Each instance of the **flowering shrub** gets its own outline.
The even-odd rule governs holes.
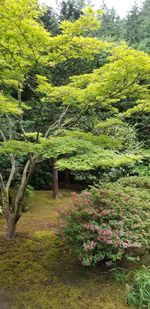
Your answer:
[[[131,259],[131,256],[136,252],[138,248],[145,248],[149,246],[150,242],[150,196],[147,190],[143,190],[127,187],[122,187],[119,183],[108,184],[104,187],[98,188],[93,188],[89,191],[85,191],[80,194],[73,193],[73,201],[75,206],[75,210],[70,215],[67,219],[68,223],[65,229],[65,234],[70,244],[71,244],[83,265],[89,266],[90,265],[94,265],[98,262],[104,260],[109,264],[115,262],[125,256]]]

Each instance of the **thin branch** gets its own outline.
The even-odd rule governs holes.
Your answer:
[[[48,138],[50,131],[54,130],[55,129],[59,128],[59,126],[63,119],[65,117],[68,110],[70,106],[69,104],[67,107],[61,115],[59,119],[48,128],[45,134],[45,138]]]
[[[30,161],[29,159],[26,163],[24,168],[23,171],[21,179],[21,182],[16,196],[15,201],[15,213],[17,214],[19,210],[19,203],[23,196],[24,188],[24,187],[26,183],[27,176],[28,170],[30,166]]]
[[[83,114],[89,110],[90,106],[91,105],[86,105],[88,106],[85,106],[79,114],[73,118],[69,120],[68,121],[68,122],[63,124],[61,127],[62,128],[68,128],[68,130],[71,126],[76,124],[79,119],[80,119]]]
[[[0,179],[1,189],[0,187],[1,191],[2,203],[2,209],[4,209],[4,191],[5,187],[3,177],[1,173],[0,174]]]
[[[11,161],[11,171],[8,179],[6,185],[6,189],[9,190],[11,183],[15,174],[16,168],[16,164],[14,156],[12,154],[10,155]]]
[[[23,119],[21,114],[19,117],[19,122],[21,130],[22,133],[25,141],[27,141],[26,133],[24,128],[23,125]],[[22,101],[21,94],[21,82],[19,82],[18,91],[18,97],[19,107],[21,108]]]
[[[5,187],[3,177],[1,173],[0,172],[0,177],[1,189],[5,189],[3,188]]]
[[[2,130],[0,130],[0,134],[1,134],[4,142],[6,142],[6,138]]]
[[[34,169],[34,167],[37,161],[37,158],[35,158],[30,155],[29,154],[29,158],[25,165],[23,170],[20,184],[15,200],[15,214],[18,215],[20,213],[22,204],[22,200],[23,200],[26,189],[26,188],[28,184],[29,179]]]

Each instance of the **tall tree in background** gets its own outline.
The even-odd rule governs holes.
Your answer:
[[[49,32],[53,34],[56,34],[58,31],[58,18],[55,13],[53,8],[47,6],[45,12],[41,17],[40,15],[40,20],[41,20],[43,24],[45,29]]]
[[[60,8],[59,17],[60,21],[65,20],[67,20],[74,21],[78,19],[82,13],[82,10],[85,6],[85,0],[63,0],[60,4]]]
[[[136,3],[128,14],[124,22],[124,38],[130,46],[132,46],[137,49],[150,53],[150,0],[144,0],[142,6],[138,7]],[[145,147],[149,148],[150,144],[150,138],[149,140],[150,132],[149,124],[150,122],[150,114],[146,112],[144,110],[142,111],[137,111],[134,115],[129,121],[132,125],[136,125],[135,126],[139,140],[143,142],[145,146]],[[143,82],[144,84],[144,79]]]
[[[139,16],[139,9],[136,3],[135,3],[131,10],[129,12],[126,19],[125,24],[125,39],[129,45],[134,47],[137,48],[140,41],[139,28],[140,23]]]
[[[143,50],[147,52],[150,52],[150,0],[145,0],[142,6],[140,7],[139,8],[136,2],[129,12],[125,20],[125,24],[124,25],[125,29],[124,34],[124,38],[130,46],[131,46],[138,49]]]
[[[138,48],[147,52],[150,52],[150,0],[145,0],[141,9],[139,13],[139,22],[140,20],[139,27],[139,34],[140,40]]]
[[[123,33],[123,23],[120,18],[115,9],[113,8],[109,9],[106,4],[107,3],[103,2],[102,9],[104,12],[101,19],[101,27],[98,31],[96,36],[101,37],[108,40],[115,41],[119,41],[122,39]]]

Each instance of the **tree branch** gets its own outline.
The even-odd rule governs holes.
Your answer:
[[[28,181],[31,175],[35,165],[36,161],[37,160],[33,158],[32,159],[30,155],[30,157],[26,163],[24,167],[21,179],[21,181],[15,200],[15,214],[18,215],[21,210],[21,204],[22,200],[23,200],[27,185],[28,185]]]
[[[12,154],[10,155],[11,159],[11,163],[12,167],[11,165],[11,171],[8,179],[6,185],[6,189],[9,190],[10,186],[14,176],[16,169],[16,164],[14,156]]]
[[[1,134],[4,142],[6,142],[6,138],[2,130],[0,130],[0,134]]]
[[[67,107],[61,115],[59,119],[48,128],[45,134],[45,138],[47,139],[49,135],[49,132],[55,129],[59,128],[59,126],[66,114],[70,106],[71,105],[67,105]]]
[[[2,203],[2,209],[4,209],[4,191],[5,187],[2,174],[0,172],[0,177],[1,189]]]

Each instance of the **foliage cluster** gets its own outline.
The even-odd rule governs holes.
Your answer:
[[[137,176],[131,176],[130,177],[120,178],[118,181],[122,186],[126,187],[139,188],[143,188],[143,190],[150,189],[150,177],[148,176],[139,177]]]

